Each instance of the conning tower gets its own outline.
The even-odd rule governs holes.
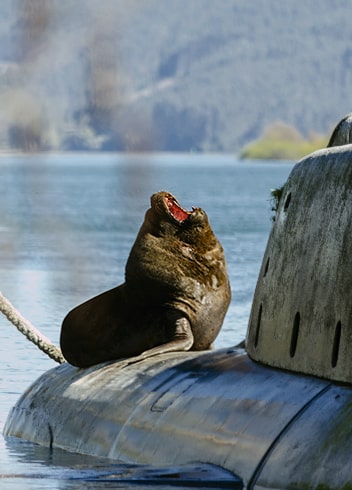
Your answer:
[[[340,382],[352,383],[352,175],[352,161],[351,144],[323,150],[305,158],[294,167],[284,187],[264,257],[256,288],[247,335],[247,351],[251,358],[267,365],[301,373],[313,375]]]

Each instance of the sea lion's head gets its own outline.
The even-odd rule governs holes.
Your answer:
[[[176,198],[169,192],[162,191],[156,193],[151,196],[151,207],[147,212],[146,219],[153,226],[154,234],[159,236],[172,235],[187,243],[193,243],[199,240],[199,236],[203,234],[203,239],[210,232],[213,236],[209,223],[207,215],[204,210],[198,207],[197,208],[192,206],[192,210],[188,210],[182,207]]]
[[[162,220],[163,218],[172,223],[180,225],[186,221],[192,213],[182,207],[174,196],[168,192],[162,191],[153,194],[150,199],[152,213],[156,215]]]

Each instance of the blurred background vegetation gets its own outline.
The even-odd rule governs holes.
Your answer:
[[[32,151],[202,151],[241,153],[243,157],[296,158],[297,154],[325,144],[334,125],[352,109],[352,31],[350,27],[352,4],[349,0],[320,0],[318,8],[316,0],[167,0],[1,0],[0,8],[0,149]]]
[[[283,123],[277,122],[265,129],[261,137],[244,147],[240,153],[240,157],[246,159],[276,159],[293,160],[298,159],[316,150],[328,146],[329,135],[324,136],[314,133],[309,134],[306,138],[297,130],[293,127]]]

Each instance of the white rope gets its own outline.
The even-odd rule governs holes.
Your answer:
[[[0,292],[0,310],[15,327],[41,350],[49,356],[50,358],[59,363],[64,363],[66,361],[62,354],[61,350],[51,342],[48,338],[44,336],[27,320],[15,308]]]

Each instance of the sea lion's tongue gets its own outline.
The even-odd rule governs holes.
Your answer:
[[[188,218],[191,213],[183,209],[174,198],[170,196],[164,198],[170,213],[173,217],[176,220],[180,222],[184,221]]]

